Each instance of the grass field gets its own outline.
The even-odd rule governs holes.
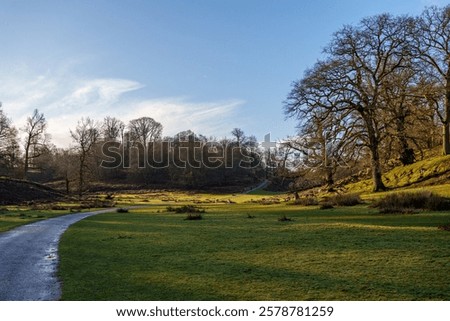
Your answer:
[[[68,214],[70,212],[67,210],[33,210],[28,208],[22,207],[12,207],[6,208],[7,207],[0,209],[0,232],[3,232],[19,226],[37,221],[46,219],[62,215]]]
[[[410,215],[381,215],[367,205],[320,210],[316,207],[301,207],[284,204],[264,205],[247,202],[255,195],[235,196],[236,204],[214,203],[198,204],[207,211],[199,221],[184,220],[186,214],[167,213],[164,208],[169,205],[190,204],[201,197],[184,195],[179,202],[149,200],[130,195],[121,197],[125,203],[147,204],[148,207],[126,213],[111,213],[98,215],[79,222],[71,227],[64,235],[60,247],[60,276],[63,286],[63,300],[450,300],[450,232],[439,230],[438,226],[450,223],[450,212],[423,213]],[[293,221],[277,221],[284,214]]]

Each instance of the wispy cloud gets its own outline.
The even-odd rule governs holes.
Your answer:
[[[139,83],[134,81],[123,79],[85,79],[81,80],[77,80],[75,83],[68,86],[63,97],[53,97],[55,98],[46,109],[56,114],[70,114],[75,111],[78,113],[100,113],[116,105],[125,93],[137,90],[144,87]]]
[[[165,98],[167,99],[149,100],[142,101],[131,105],[130,112],[124,114],[124,119],[129,120],[139,117],[150,116],[162,123],[165,129],[164,132],[167,135],[173,135],[183,130],[189,129],[207,135],[224,135],[232,130],[236,110],[245,103],[241,100],[234,100],[218,102],[190,102],[186,99],[180,98]]]
[[[164,135],[174,135],[180,131],[189,129],[207,135],[226,135],[233,127],[237,109],[243,105],[244,101],[235,99],[217,102],[194,102],[187,98],[164,97],[160,99],[133,98],[133,93],[144,88],[144,85],[133,80],[116,78],[81,78],[49,74],[33,76],[22,73],[11,77],[1,76],[0,81],[7,85],[0,87],[0,99],[3,103],[5,112],[12,118],[17,127],[21,127],[27,117],[36,108],[45,114],[54,143],[58,146],[67,146],[71,143],[69,130],[74,128],[82,117],[89,117],[99,121],[108,116],[116,117],[126,122],[132,119],[145,116],[151,117],[163,124],[164,128]]]

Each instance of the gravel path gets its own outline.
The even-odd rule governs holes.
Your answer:
[[[59,300],[61,293],[61,287],[56,275],[58,263],[58,244],[61,237],[65,230],[71,225],[87,217],[102,213],[110,212],[114,209],[108,209],[100,211],[72,214],[62,216],[25,225],[4,233],[0,233],[0,301],[14,301],[25,300],[29,301],[40,300]]]

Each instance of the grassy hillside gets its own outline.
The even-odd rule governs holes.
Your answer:
[[[33,182],[3,177],[0,177],[0,205],[16,205],[29,202],[39,203],[38,202],[60,201],[65,199],[65,196],[61,193],[44,185]]]
[[[446,156],[438,156],[429,158],[410,165],[397,167],[389,171],[383,175],[383,181],[388,189],[405,188],[419,188],[424,187],[428,190],[439,192],[444,195],[450,196],[450,189],[448,185],[450,182],[450,155]],[[372,180],[369,179],[350,184],[345,187],[348,192],[363,193],[367,193],[371,192],[372,186]]]

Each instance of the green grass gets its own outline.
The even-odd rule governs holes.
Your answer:
[[[286,193],[280,192],[270,191],[263,189],[257,189],[247,193],[247,195],[256,195],[269,196],[273,196],[285,194]]]
[[[271,192],[262,190],[256,190],[251,193],[245,194],[217,194],[201,192],[203,193],[176,191],[147,191],[140,193],[122,193],[114,196],[114,200],[117,202],[117,206],[143,205],[156,204],[162,204],[171,205],[175,202],[183,204],[193,204],[226,203],[230,201],[238,203],[247,202],[254,200],[260,200],[272,197],[283,199],[287,197],[286,193]],[[103,195],[99,195],[99,197],[104,197]]]
[[[41,220],[43,220],[54,217],[67,214],[70,212],[66,210],[32,210],[28,208],[14,207],[9,207],[7,211],[0,210],[0,232],[3,232],[19,226]]]
[[[79,209],[71,203],[72,211],[68,209],[34,209],[30,207],[24,206],[16,206],[0,207],[0,233],[7,231],[20,226],[38,221],[52,218],[63,215],[77,213],[82,212],[99,210],[100,208],[83,209]],[[63,203],[56,203],[53,205],[64,208],[66,204],[60,205]]]
[[[383,181],[387,188],[400,188],[409,186],[444,174],[450,172],[450,155],[446,156],[439,156],[428,158],[410,165],[396,167],[383,175]],[[347,188],[349,192],[355,192],[359,193],[371,191],[373,186],[371,179],[353,183],[348,185]]]
[[[203,221],[184,221],[184,216],[165,212],[165,206],[178,204],[156,202],[145,209],[133,210],[128,213],[108,213],[85,219],[72,226],[63,236],[60,246],[60,275],[63,286],[63,300],[450,300],[450,232],[438,230],[438,226],[450,223],[450,212],[423,213],[411,215],[379,215],[376,210],[363,205],[319,211],[317,206],[308,208],[283,204],[273,205],[241,204],[201,204],[206,210]],[[293,220],[288,222],[277,221],[283,214]]]

